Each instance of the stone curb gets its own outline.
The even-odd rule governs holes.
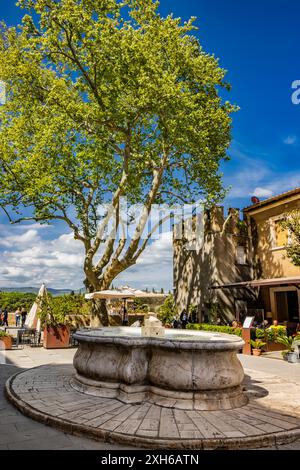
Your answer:
[[[150,449],[197,450],[226,450],[251,449],[274,446],[291,443],[300,438],[300,428],[274,433],[267,433],[262,436],[255,436],[236,438],[178,439],[179,438],[169,439],[150,438],[123,434],[83,425],[42,412],[36,409],[21,399],[13,390],[13,382],[18,375],[26,373],[22,371],[11,376],[7,381],[5,385],[5,394],[8,400],[23,414],[37,421],[49,426],[54,427],[68,434],[89,438],[98,441],[103,441],[111,443]]]

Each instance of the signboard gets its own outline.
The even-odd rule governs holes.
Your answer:
[[[243,326],[243,328],[251,328],[252,325],[255,317],[251,316],[253,317],[247,316],[244,321]]]

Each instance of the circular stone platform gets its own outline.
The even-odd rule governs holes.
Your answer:
[[[300,407],[292,403],[290,399],[291,395],[299,396],[300,386],[292,383],[287,384],[277,377],[253,371],[246,371],[244,386],[250,401],[247,405],[233,410],[209,411],[183,410],[168,408],[149,403],[135,404],[125,404],[117,399],[89,396],[76,391],[70,384],[75,371],[72,365],[45,365],[19,373],[9,379],[6,384],[6,393],[9,400],[24,414],[36,420],[58,428],[68,433],[142,448],[163,449],[240,449],[278,445],[294,441],[300,437]]]

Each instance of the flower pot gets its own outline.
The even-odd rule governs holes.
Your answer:
[[[298,358],[298,354],[295,352],[289,352],[287,355],[287,361],[291,363],[297,363],[299,362]]]
[[[12,338],[9,336],[1,336],[0,339],[0,350],[8,350],[12,349]]]
[[[252,349],[252,354],[255,356],[260,356],[262,353],[261,349],[254,349],[256,348]]]
[[[70,344],[70,329],[68,326],[64,326],[54,327],[48,326],[44,328],[43,347],[47,349],[69,348]]]
[[[288,360],[287,353],[288,355],[287,351],[285,354],[282,354],[282,357],[284,361],[287,361]]]

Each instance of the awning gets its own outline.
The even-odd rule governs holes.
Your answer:
[[[294,276],[292,277],[287,277],[267,279],[251,280],[237,283],[233,283],[221,285],[211,286],[211,289],[234,288],[265,287],[286,286],[290,285],[291,286],[295,286],[300,288],[300,276]]]

